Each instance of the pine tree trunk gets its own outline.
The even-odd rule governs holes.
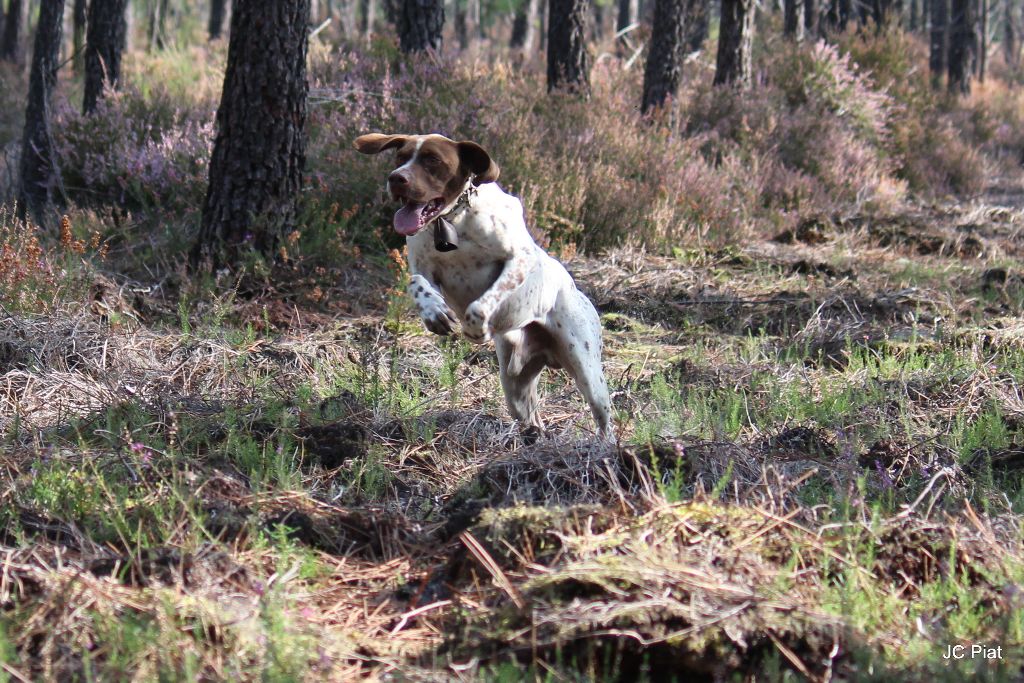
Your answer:
[[[53,202],[59,182],[50,132],[51,98],[56,84],[63,25],[64,0],[47,0],[41,3],[34,44],[20,160],[19,216],[23,218],[28,215],[45,228],[48,222],[46,213],[47,209]]]
[[[616,31],[618,33],[623,31],[636,23],[638,14],[638,4],[637,0],[617,0],[617,8]],[[629,33],[623,33],[618,38],[616,44],[616,51],[621,57],[633,52],[632,41]]]
[[[151,0],[152,4],[150,10],[149,25],[148,29],[149,33],[148,48],[149,51],[162,50],[166,47],[166,17],[168,6],[168,0]]]
[[[204,205],[200,235],[192,253],[194,265],[203,257],[211,258],[215,266],[237,263],[238,254],[251,247],[266,255],[273,255],[283,235],[294,228],[305,161],[304,128],[308,87],[306,76],[309,10],[308,0],[235,0],[232,11],[227,63],[221,100],[216,119],[217,132],[209,170],[209,187]]]
[[[805,34],[811,41],[816,40],[819,30],[819,9],[818,0],[804,0],[804,26]]]
[[[208,27],[208,36],[211,41],[219,39],[222,34],[224,21],[226,14],[226,0],[211,0]]]
[[[400,41],[400,49],[406,53],[431,49],[439,50],[442,43],[442,32],[444,21],[444,5],[443,0],[401,0],[399,17],[397,22]]]
[[[668,99],[676,96],[681,79],[683,62],[686,51],[686,32],[685,28],[686,0],[656,0],[651,45],[648,55],[644,75],[641,111],[645,114],[652,109],[662,107]]]
[[[784,35],[792,40],[799,42],[803,40],[804,26],[804,0],[784,0]]]
[[[533,52],[536,40],[539,0],[525,0],[518,8],[513,24],[510,42],[510,47],[520,50],[525,53]]]
[[[911,33],[916,32],[918,28],[919,18],[919,0],[910,0],[909,17],[908,28]]]
[[[372,36],[374,26],[374,22],[376,14],[376,0],[359,0],[360,4],[360,33],[368,42]]]
[[[83,112],[88,114],[94,111],[107,83],[116,88],[120,77],[121,59],[124,47],[126,34],[125,13],[126,0],[92,0],[89,7],[87,41],[85,59],[85,79],[83,105]]]
[[[971,63],[975,45],[975,27],[973,7],[974,0],[952,0],[950,6],[948,65],[948,80],[947,85],[949,92],[964,95],[970,94]]]
[[[686,10],[686,17],[685,21],[687,34],[686,43],[688,52],[695,52],[702,50],[710,32],[710,0],[688,0]]]
[[[988,34],[988,25],[989,5],[988,0],[977,0],[977,13],[976,48],[975,52],[976,58],[976,64],[975,73],[979,82],[984,82],[986,75],[987,68]]]
[[[589,96],[589,58],[586,48],[586,19],[589,0],[549,0],[547,75],[548,91],[567,91]]]
[[[21,33],[25,19],[25,3],[21,0],[9,0],[5,17],[3,38],[0,44],[0,59],[17,64],[21,64],[23,56],[21,48]]]
[[[750,88],[752,82],[752,41],[754,26],[755,0],[722,0],[719,41],[714,85],[732,84],[742,89]]]
[[[947,62],[948,42],[947,38],[948,8],[949,0],[930,0],[931,23],[929,49],[929,67],[933,89],[941,88],[943,76],[946,70]]]
[[[73,23],[73,64],[75,71],[81,73],[84,68],[85,35],[87,23],[87,0],[74,0],[72,21]]]
[[[454,20],[454,31],[460,50],[466,50],[469,45],[469,36],[467,4],[467,0],[453,0]]]
[[[1014,0],[1004,0],[1004,25],[1003,50],[1006,63],[1012,68],[1016,68],[1019,62],[1019,42],[1017,18],[1017,13],[1014,6]]]

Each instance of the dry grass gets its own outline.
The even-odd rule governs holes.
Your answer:
[[[188,677],[207,679],[510,678],[510,661],[542,678],[664,679],[667,672],[709,678],[848,680],[961,676],[974,669],[943,670],[939,652],[950,642],[988,641],[1004,645],[1007,658],[986,671],[1010,681],[1024,642],[1019,593],[1024,571],[1020,532],[1024,361],[1017,318],[1022,310],[1018,207],[928,206],[902,216],[831,217],[744,249],[681,251],[672,259],[621,248],[600,259],[573,257],[569,267],[603,312],[619,445],[596,443],[582,402],[564,375],[552,374],[544,385],[544,411],[553,435],[527,446],[504,410],[492,350],[427,337],[402,299],[385,295],[385,266],[325,273],[319,304],[235,295],[175,300],[89,272],[88,297],[45,314],[5,313],[0,324],[3,554],[0,576],[0,659],[13,679]]]

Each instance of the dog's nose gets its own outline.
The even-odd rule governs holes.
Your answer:
[[[388,180],[391,185],[398,187],[408,185],[409,181],[407,176],[403,173],[399,171],[394,171],[389,175]]]

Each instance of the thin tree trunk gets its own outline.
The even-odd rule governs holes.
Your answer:
[[[948,63],[948,81],[947,85],[949,92],[968,96],[970,92],[971,67],[972,57],[975,47],[975,24],[973,14],[973,8],[974,0],[952,0],[951,4],[949,38]]]
[[[518,49],[525,53],[531,53],[535,46],[537,29],[539,0],[526,0],[519,5],[513,24],[510,45],[514,49]]]
[[[168,6],[168,0],[152,0],[152,4],[150,9],[148,51],[163,50],[166,46],[166,17]]]
[[[988,0],[977,0],[978,17],[976,35],[976,66],[975,73],[979,82],[984,82],[986,76],[987,66],[989,5]]]
[[[87,0],[74,0],[72,21],[73,23],[73,66],[76,72],[82,73],[84,67],[85,35],[87,23]]]
[[[444,7],[443,0],[402,0],[397,23],[400,41],[400,49],[405,53],[430,49],[439,50],[442,43],[442,32],[444,21]]]
[[[918,28],[919,18],[919,0],[910,0],[908,29],[911,33],[916,32]]]
[[[617,10],[616,31],[621,32],[628,28],[637,22],[638,12],[638,0],[617,0]],[[632,52],[633,49],[630,34],[624,33],[617,39],[616,50],[621,55],[625,55]]]
[[[89,9],[87,41],[85,60],[85,80],[83,104],[83,113],[93,113],[107,83],[116,88],[120,77],[121,58],[124,47],[126,30],[125,17],[125,6],[128,0],[91,0]]]
[[[467,4],[467,0],[453,0],[454,18],[454,30],[457,41],[461,50],[466,50],[469,45],[469,36]]]
[[[1018,40],[1018,29],[1016,13],[1014,5],[1014,0],[1004,0],[1004,25],[1003,50],[1006,63],[1012,68],[1016,68],[1019,62],[1019,54],[1020,50]]]
[[[208,27],[208,36],[211,41],[219,39],[222,34],[224,21],[226,14],[226,0],[211,0],[210,7]]]
[[[25,19],[25,3],[21,0],[9,0],[5,17],[3,38],[0,44],[0,59],[17,64],[21,64],[23,60],[23,55],[21,47],[21,34]]]
[[[63,25],[64,0],[47,0],[41,3],[34,44],[20,160],[19,216],[23,218],[28,215],[45,228],[48,222],[46,212],[54,200],[59,181],[50,131],[51,103],[52,94],[56,84]]]
[[[686,48],[686,32],[685,28],[686,0],[656,0],[651,45],[647,59],[643,82],[642,113],[662,107],[668,99],[676,96],[682,76],[682,69]]]
[[[209,186],[204,205],[199,239],[191,253],[195,264],[203,257],[210,257],[215,265],[235,264],[240,253],[251,247],[268,256],[276,253],[281,237],[295,225],[305,159],[304,128],[308,87],[306,76],[309,12],[308,0],[235,0],[231,21],[227,63],[221,100],[217,115],[217,132],[209,170]]]
[[[929,49],[929,67],[932,85],[936,89],[940,88],[947,64],[948,40],[947,24],[948,20],[948,0],[930,0],[931,25]]]
[[[368,41],[372,38],[376,13],[376,0],[359,0],[360,4],[360,20],[361,18],[360,31],[361,35]]]
[[[799,42],[803,40],[804,26],[805,21],[804,14],[804,0],[784,0],[784,35],[792,40]]]
[[[588,0],[549,0],[548,56],[547,71],[548,91],[567,91],[589,96],[589,58],[586,48],[586,21]]]
[[[702,50],[710,32],[710,0],[687,0],[685,21],[687,34],[686,43],[688,52],[695,52]]]
[[[755,0],[722,0],[719,41],[714,85],[732,84],[742,89],[750,88],[752,82],[752,41],[754,26]]]
[[[546,52],[548,40],[548,33],[550,22],[550,0],[541,0],[541,10],[539,14],[540,22],[540,30],[538,34],[539,39],[538,43],[540,52]]]
[[[592,34],[595,41],[599,41],[603,39],[604,35],[604,7],[596,0],[592,0],[592,9],[593,29]]]
[[[819,31],[819,0],[804,0],[804,25],[805,33],[811,41],[816,40]]]

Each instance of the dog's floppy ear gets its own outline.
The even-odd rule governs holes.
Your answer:
[[[367,154],[377,154],[385,150],[390,149],[404,145],[409,138],[407,135],[386,135],[378,133],[372,133],[358,137],[354,142],[354,146],[360,153]]]
[[[498,166],[484,149],[476,143],[468,141],[458,142],[458,151],[460,160],[475,176],[473,183],[477,185],[490,182],[494,182],[498,179],[500,171]]]

